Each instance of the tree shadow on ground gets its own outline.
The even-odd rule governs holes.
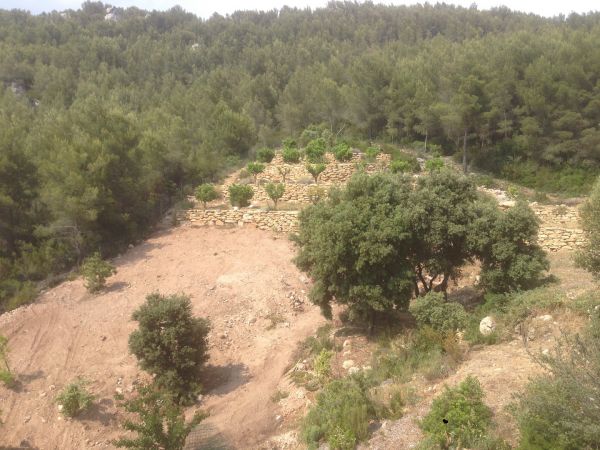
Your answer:
[[[250,374],[246,365],[240,363],[236,364],[230,364],[223,366],[219,366],[209,365],[204,368],[202,379],[203,389],[206,393],[219,396],[230,393],[250,380]]]
[[[233,450],[234,447],[228,444],[226,440],[220,432],[213,426],[205,423],[201,423],[187,436],[186,443],[184,450]]]
[[[115,414],[108,411],[113,407],[114,403],[111,399],[102,399],[99,401],[94,403],[85,411],[80,414],[78,418],[83,421],[87,421],[100,422],[104,426],[108,426],[112,424],[116,423],[116,419]]]
[[[45,373],[41,370],[37,370],[37,371],[29,373],[24,374],[20,373],[21,374],[16,374],[15,379],[14,383],[8,388],[15,392],[20,393],[26,391],[26,386],[33,381],[37,380],[45,377]]]
[[[6,446],[0,445],[0,450],[40,450],[40,448],[32,445],[26,440],[22,440],[19,446]]]

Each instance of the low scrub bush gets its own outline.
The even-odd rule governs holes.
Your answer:
[[[430,172],[438,171],[442,169],[445,165],[443,159],[440,157],[433,157],[435,158],[428,159],[425,163],[425,169]]]
[[[61,413],[68,417],[74,417],[89,408],[93,402],[94,396],[89,393],[85,387],[88,383],[82,379],[78,379],[66,386],[58,395],[55,400],[56,404],[62,405]]]
[[[308,162],[315,164],[320,163],[323,161],[327,146],[325,139],[321,138],[317,138],[310,141],[307,145],[305,149],[305,154]]]
[[[357,443],[368,436],[369,421],[376,418],[375,408],[368,396],[365,388],[358,377],[349,377],[344,379],[332,381],[317,395],[316,404],[311,408],[302,425],[302,438],[308,445],[310,449],[316,449],[322,441],[328,442],[330,449],[349,450],[354,449]]]
[[[294,164],[300,162],[301,156],[301,154],[299,150],[295,148],[284,148],[282,152],[282,157],[284,162],[290,164]]]
[[[4,367],[0,369],[0,381],[8,388],[13,388],[16,382],[14,375],[11,371],[10,366],[8,362],[8,353],[9,349],[8,344],[8,338],[0,334],[0,358]]]
[[[254,182],[256,185],[258,181],[258,175],[263,172],[264,172],[265,168],[265,165],[261,163],[257,162],[249,162],[246,168],[249,173],[253,176]]]
[[[249,206],[251,200],[254,194],[254,192],[251,186],[247,185],[231,184],[228,189],[230,197],[230,201],[232,206],[244,207]]]
[[[98,252],[97,252],[84,260],[81,266],[80,271],[85,281],[85,285],[88,291],[94,293],[100,291],[105,286],[107,278],[116,273],[116,268],[108,262],[103,260]]]
[[[521,438],[519,449],[526,450],[551,449],[589,449],[600,448],[600,368],[600,317],[596,313],[584,335],[562,336],[554,352],[540,357],[539,361],[546,369],[545,374],[531,381],[515,405],[513,411],[518,421]]]
[[[467,323],[467,314],[462,305],[454,302],[447,302],[442,293],[430,292],[424,296],[415,299],[410,306],[409,310],[414,317],[419,326],[429,325],[435,330],[444,333],[452,333],[465,328]]]
[[[262,163],[270,163],[273,159],[275,155],[275,153],[273,149],[267,148],[262,148],[258,150],[257,149],[256,157],[257,155],[257,160]]]
[[[291,138],[288,137],[288,138],[283,139],[282,144],[283,148],[286,149],[296,149],[297,147],[297,143],[295,139]]]
[[[353,155],[352,151],[348,144],[344,143],[338,143],[332,150],[337,161],[344,162],[350,161]]]
[[[446,388],[445,392],[433,400],[431,410],[423,420],[421,426],[429,441],[436,448],[446,449],[451,448],[475,448],[476,443],[487,436],[491,424],[492,412],[483,402],[484,394],[479,382],[475,377],[467,377],[464,381],[454,388]]]
[[[281,183],[269,183],[265,185],[265,190],[267,194],[274,204],[274,208],[276,211],[278,202],[283,196],[285,191],[285,185]]]
[[[331,375],[331,361],[334,355],[333,351],[325,349],[322,349],[319,354],[315,357],[314,362],[314,369],[318,379],[322,382],[326,381]]]
[[[325,188],[318,186],[310,186],[308,189],[308,195],[309,199],[312,204],[317,204],[319,201],[324,200],[327,196],[327,192],[326,192]]]
[[[365,151],[365,156],[367,161],[370,162],[374,162],[379,154],[380,153],[380,149],[376,147],[368,147]]]

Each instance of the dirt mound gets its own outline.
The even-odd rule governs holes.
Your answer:
[[[144,300],[147,294],[156,291],[166,294],[183,293],[191,296],[195,315],[211,318],[210,359],[204,379],[205,394],[198,406],[211,412],[197,436],[216,437],[223,447],[252,448],[283,426],[276,418],[279,406],[270,399],[283,375],[298,341],[313,333],[323,322],[318,310],[305,300],[306,280],[291,262],[294,252],[288,239],[254,229],[195,228],[186,225],[157,235],[114,260],[119,272],[109,280],[106,291],[99,295],[87,294],[80,279],[64,283],[42,294],[37,302],[0,317],[0,332],[10,338],[10,361],[21,382],[16,390],[0,389],[0,407],[4,423],[0,437],[0,446],[18,446],[26,443],[34,448],[55,449],[114,448],[110,441],[122,434],[118,424],[121,418],[115,407],[113,397],[116,391],[131,392],[138,380],[144,377],[127,348],[128,335],[137,327],[130,319],[132,313]],[[58,412],[54,399],[60,389],[79,375],[90,381],[89,388],[98,397],[94,408],[77,420],[65,420]]]

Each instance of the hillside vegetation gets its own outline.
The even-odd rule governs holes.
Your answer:
[[[114,253],[141,237],[174,204],[199,184],[213,181],[260,146],[273,146],[292,136],[304,147],[313,135],[302,131],[315,124],[329,133],[328,147],[336,145],[336,138],[361,146],[366,139],[408,144],[435,152],[460,155],[466,147],[466,162],[539,189],[578,193],[588,190],[599,160],[600,118],[599,60],[600,13],[547,19],[500,9],[485,11],[445,6],[394,7],[338,2],[314,11],[285,8],[267,12],[241,12],[202,20],[176,7],[166,12],[149,12],[134,8],[111,10],[99,2],[85,2],[80,9],[34,16],[22,11],[0,11],[0,120],[7,125],[0,130],[0,309],[7,310],[31,299],[35,291],[32,282],[63,272],[98,250],[103,257]]]

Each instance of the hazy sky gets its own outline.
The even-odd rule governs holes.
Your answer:
[[[164,10],[178,4],[186,10],[206,18],[217,12],[224,15],[240,9],[249,10],[268,10],[286,5],[296,7],[318,7],[326,5],[327,0],[254,0],[250,1],[234,0],[205,1],[196,0],[104,0],[105,3],[117,6],[136,6],[149,10],[155,9]],[[597,0],[572,0],[568,1],[546,0],[489,0],[472,2],[472,0],[445,1],[467,7],[474,3],[478,4],[479,9],[487,9],[491,7],[503,5],[515,10],[530,12],[546,16],[554,16],[562,13],[566,15],[572,12],[582,13],[600,9],[599,5]],[[35,13],[54,10],[77,9],[83,1],[79,0],[0,0],[0,9],[11,9],[16,8],[29,10]],[[395,4],[413,4],[418,2],[410,1],[386,0],[388,1],[374,1],[374,3]]]

